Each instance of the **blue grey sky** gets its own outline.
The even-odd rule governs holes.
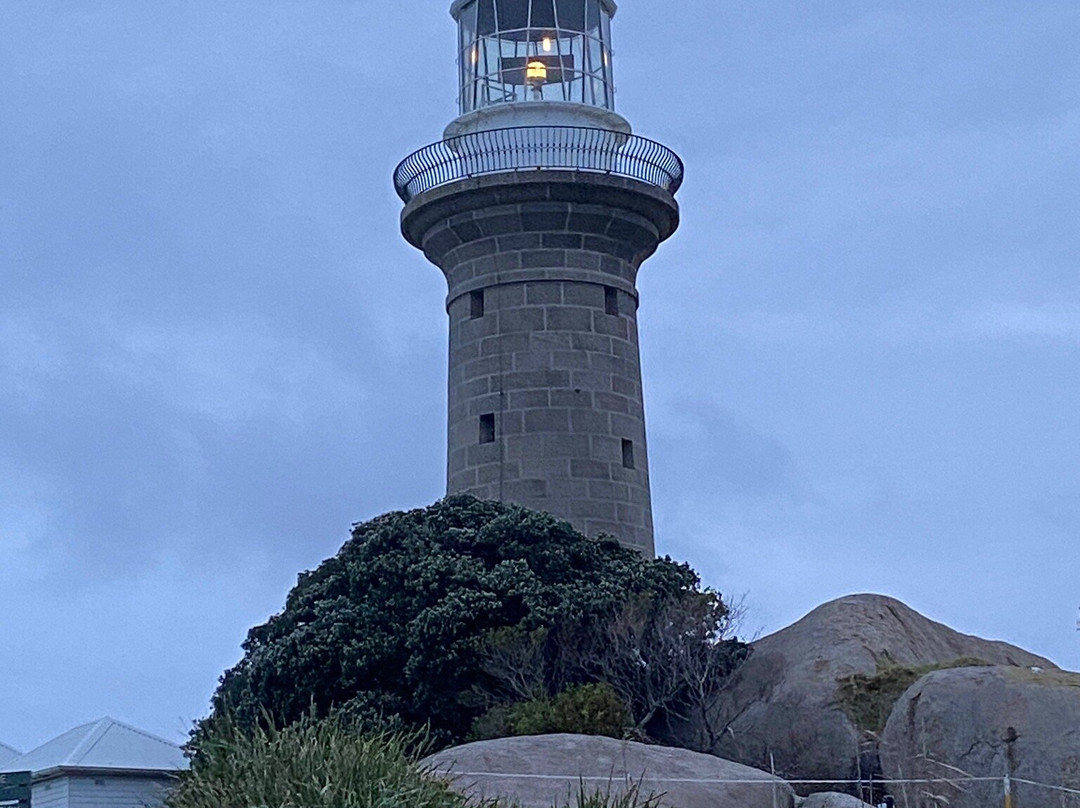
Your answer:
[[[390,174],[400,157],[437,138],[455,112],[454,33],[444,0],[3,0],[0,4],[0,639],[0,739],[26,749],[80,722],[108,714],[176,740],[205,709],[220,672],[238,659],[245,631],[280,608],[298,573],[337,551],[353,521],[434,502],[444,490],[446,329],[441,274],[400,238]],[[1074,629],[1080,597],[1080,55],[1080,6],[1073,0],[831,0],[624,0],[614,23],[619,109],[640,133],[673,146],[687,161],[682,230],[644,266],[640,318],[658,552],[691,562],[709,585],[747,600],[746,633],[771,632],[832,597],[859,591],[885,592],[958,629],[1016,643],[1080,669],[1080,638]]]

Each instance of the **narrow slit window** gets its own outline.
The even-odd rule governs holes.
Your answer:
[[[618,291],[613,287],[605,286],[605,311],[607,315],[619,316]]]
[[[470,292],[470,318],[475,319],[483,317],[485,313],[485,299],[484,290],[481,289]]]
[[[622,439],[622,452],[623,466],[628,469],[635,469],[634,448],[633,441],[626,439]]]
[[[495,417],[493,413],[480,415],[479,428],[479,442],[482,444],[494,443],[496,438]]]

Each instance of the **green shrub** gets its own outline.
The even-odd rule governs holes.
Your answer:
[[[553,722],[557,732],[604,736],[621,739],[630,722],[630,717],[626,706],[612,688],[605,683],[592,683],[571,688],[559,694],[552,703]]]
[[[932,671],[957,668],[986,666],[990,664],[982,660],[964,657],[942,664],[919,666],[906,666],[890,662],[879,662],[874,674],[854,674],[839,680],[836,695],[836,702],[846,713],[857,728],[875,733],[882,732],[893,708],[905,691],[918,680]]]
[[[492,705],[552,694],[574,685],[604,679],[579,664],[563,664],[569,644],[557,642],[563,627],[602,626],[631,599],[643,597],[657,604],[700,590],[697,576],[687,565],[646,557],[611,540],[588,539],[552,516],[509,505],[455,495],[424,509],[386,515],[359,525],[337,555],[299,578],[281,613],[249,631],[242,661],[224,674],[213,700],[215,716],[227,710],[245,727],[255,727],[264,711],[280,726],[298,720],[313,706],[322,715],[338,708],[370,726],[389,719],[408,729],[428,728],[438,746],[462,741],[476,718]],[[486,642],[501,629],[529,637],[552,636],[541,644],[544,660],[540,692],[507,698],[485,664]],[[201,729],[196,729],[189,747],[196,752],[201,744]]]
[[[241,728],[230,716],[224,715],[205,723],[198,756],[192,760],[191,770],[181,773],[178,784],[166,801],[167,808],[385,808],[465,808],[468,802],[437,782],[423,776],[408,749],[415,746],[415,739],[398,734],[362,735],[335,719],[314,720],[308,715],[279,731],[265,723],[253,729]]]
[[[478,740],[502,737],[562,733],[567,733],[622,738],[630,724],[630,715],[624,703],[610,686],[604,683],[592,683],[572,687],[560,693],[553,699],[537,698],[506,706],[494,707],[474,722],[469,739]]]

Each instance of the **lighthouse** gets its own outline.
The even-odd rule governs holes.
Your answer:
[[[446,127],[442,139],[411,154],[395,169],[395,187],[405,204],[401,219],[402,235],[445,274],[449,335],[447,491],[524,505],[567,520],[588,536],[607,534],[649,556],[655,553],[638,335],[639,296],[636,281],[640,266],[679,226],[679,208],[674,198],[683,178],[683,163],[671,149],[638,135],[616,111],[611,23],[617,9],[613,0],[456,0],[450,10],[458,28],[459,116]]]

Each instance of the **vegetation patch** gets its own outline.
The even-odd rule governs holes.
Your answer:
[[[889,661],[879,662],[875,674],[855,674],[838,680],[836,704],[843,709],[857,728],[877,734],[882,731],[895,704],[907,689],[926,674],[938,670],[966,667],[984,667],[992,664],[983,660],[972,658],[960,658],[946,663],[922,666],[906,666]]]
[[[166,808],[439,808],[516,808],[508,802],[471,800],[450,790],[445,784],[424,772],[417,761],[419,737],[400,733],[365,734],[341,718],[316,719],[309,714],[279,730],[267,720],[253,729],[242,727],[227,713],[204,723],[200,748],[189,770],[180,773],[177,783],[165,802]],[[657,800],[634,787],[621,794],[587,792],[582,785],[576,795],[552,808],[657,808]]]
[[[610,539],[589,539],[552,516],[501,503],[454,495],[424,509],[392,513],[355,526],[351,538],[334,557],[300,576],[281,613],[247,633],[242,661],[224,674],[213,700],[213,715],[195,728],[188,750],[199,755],[208,723],[225,714],[247,730],[267,723],[284,728],[314,710],[320,715],[337,714],[370,731],[393,729],[429,732],[435,749],[462,742],[480,716],[502,707],[487,723],[488,732],[502,723],[513,734],[554,726],[600,734],[618,734],[628,724],[634,737],[644,738],[676,717],[705,716],[727,676],[746,654],[746,647],[730,638],[730,610],[717,593],[703,587],[692,568],[668,559],[651,559]]]

